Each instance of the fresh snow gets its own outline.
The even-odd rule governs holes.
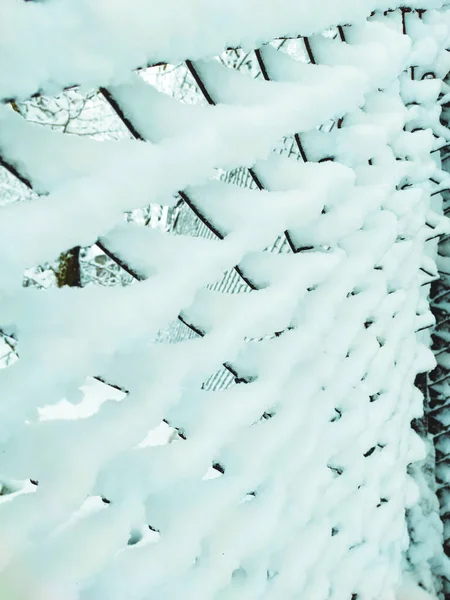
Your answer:
[[[69,84],[104,85],[139,139],[103,141],[64,135],[27,122],[7,105],[0,109],[0,155],[31,183],[37,196],[0,207],[0,327],[17,340],[18,360],[0,373],[0,474],[12,491],[0,505],[0,595],[15,600],[175,600],[275,600],[301,597],[307,600],[404,600],[422,596],[417,581],[434,590],[433,576],[450,575],[439,545],[440,527],[424,528],[426,504],[433,495],[410,465],[427,460],[428,445],[410,426],[423,412],[423,397],[414,384],[417,376],[436,364],[421,328],[433,324],[426,297],[430,281],[438,276],[432,236],[450,232],[435,195],[449,183],[431,152],[450,135],[440,120],[439,96],[446,73],[450,19],[440,0],[426,1],[427,15],[410,14],[404,35],[400,10],[384,0],[226,2],[196,0],[186,9],[173,2],[67,0],[27,3],[4,0],[0,15],[0,98],[26,98],[38,90],[54,94]],[[138,276],[131,286],[37,289],[22,288],[22,272],[75,246],[89,246],[99,241]],[[159,92],[132,70],[155,61],[188,59],[215,105],[187,105]],[[211,58],[228,46],[255,47],[279,35],[305,35],[316,64],[307,64],[267,45],[259,53],[267,80],[241,75]],[[123,213],[153,203],[174,207],[180,193],[211,231],[210,239],[126,223]],[[249,167],[256,183],[251,190],[220,180],[220,172]],[[250,288],[243,294],[212,287],[234,268]],[[236,379],[224,390],[207,390],[204,381],[223,367]],[[179,341],[162,335],[179,317],[199,335]],[[282,138],[291,138],[307,162],[272,152]],[[285,254],[268,251],[281,236],[291,247]],[[344,24],[345,42],[323,30]],[[414,534],[411,545],[405,516],[408,509]],[[434,81],[421,77],[436,66]]]
[[[284,0],[275,5],[270,0],[230,1],[225,5],[218,0],[196,0],[182,10],[175,0],[167,1],[163,4],[155,1],[133,0],[124,4],[119,1],[98,3],[93,0],[64,0],[64,2],[20,3],[15,0],[3,0],[0,25],[0,57],[3,57],[0,84],[0,98],[27,97],[40,90],[54,95],[63,87],[79,84],[89,86],[123,83],[130,70],[162,61],[176,63],[188,58],[194,60],[217,54],[227,47],[254,48],[277,37],[307,35],[319,32],[337,24],[361,23],[372,10],[392,8],[400,4],[383,0],[324,0],[319,6],[310,0],[300,3]],[[427,0],[427,8],[441,7],[444,0]],[[423,2],[413,0],[409,5],[423,8]]]

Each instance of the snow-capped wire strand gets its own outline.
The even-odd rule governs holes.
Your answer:
[[[200,90],[207,101],[211,105],[215,105],[215,101],[211,96],[207,88],[207,86],[200,76],[195,66],[194,62],[189,60],[190,61],[186,61],[186,65],[194,78]],[[259,190],[264,190],[265,187],[260,178],[253,168],[249,167],[247,169],[252,179],[256,185]],[[295,245],[289,232],[285,230],[284,234],[288,243],[288,245],[293,253],[297,252]]]
[[[255,49],[255,55],[263,77],[267,81],[271,80],[261,53],[260,49]],[[300,138],[300,136],[298,133],[294,133],[294,138],[301,157],[304,162],[308,162],[307,156]]]
[[[140,133],[128,117],[124,113],[118,101],[116,100],[111,92],[105,88],[101,88],[100,90],[111,107],[128,130],[132,137],[141,141],[145,141],[145,137]],[[191,199],[186,192],[187,191],[178,191],[179,196],[207,228],[219,239],[224,239],[224,236],[209,219],[206,218]],[[235,270],[246,284],[253,290],[259,289],[245,274],[239,266],[234,266]]]
[[[104,252],[111,260],[137,281],[144,281],[146,277],[134,269],[126,262],[119,257],[107,247],[100,238],[94,245]],[[28,189],[33,190],[32,182],[23,175],[12,165],[6,161],[0,155],[0,165],[4,167],[9,173],[21,181]],[[255,375],[249,378],[239,375],[238,370],[229,363],[224,363],[223,366],[227,370],[241,383],[248,383],[256,379]],[[177,319],[181,322],[193,332],[200,336],[204,335],[199,328],[180,315],[178,315]],[[110,383],[98,376],[92,377],[111,387],[125,392],[124,388],[115,383]],[[241,278],[253,289],[257,289],[245,276],[240,268],[236,266],[236,269]],[[186,201],[187,196],[183,197]]]

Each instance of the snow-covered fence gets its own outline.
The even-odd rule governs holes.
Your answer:
[[[434,365],[426,331],[434,322],[427,303],[428,286],[437,276],[434,258],[436,238],[449,229],[441,214],[438,190],[448,187],[448,176],[439,168],[438,151],[450,139],[437,107],[448,70],[449,15],[440,0],[427,0],[411,9],[393,7],[380,0],[305,2],[193,2],[190,14],[177,14],[178,4],[170,0],[149,10],[144,0],[98,5],[93,2],[25,4],[7,0],[0,26],[0,81],[0,150],[2,165],[40,196],[0,209],[0,324],[5,333],[18,339],[19,360],[0,374],[0,475],[6,481],[33,480],[32,488],[8,495],[0,506],[0,591],[5,598],[108,600],[292,598],[346,600],[392,599],[406,567],[409,538],[404,509],[411,508],[413,546],[407,559],[415,578],[432,591],[434,576],[448,576],[441,553],[439,523],[422,535],[427,512],[421,509],[421,489],[408,472],[409,464],[425,458],[426,446],[410,425],[423,414],[423,397],[413,382]],[[135,140],[103,142],[66,136],[28,124],[8,104],[36,93],[55,93],[69,85],[97,85]],[[21,286],[23,270],[73,247],[96,244],[137,280],[127,288],[52,289],[42,292]],[[132,70],[149,64],[184,59],[209,106],[185,105],[156,91]],[[154,202],[171,207],[181,199],[201,225],[200,235],[174,235],[123,222],[123,212]],[[88,418],[39,420],[36,409],[74,396],[88,375],[106,383],[113,396]],[[261,80],[241,75],[208,58],[235,44],[255,49]],[[248,189],[220,179],[217,172],[246,167],[254,185]],[[173,427],[170,443],[157,446],[143,442],[162,421]],[[219,368],[230,375],[221,392],[204,384]],[[296,38],[296,57],[267,43],[281,38]],[[163,333],[178,319],[193,335],[173,339]],[[272,152],[287,137],[299,156]],[[240,284],[240,293],[229,293],[230,271]],[[276,253],[280,239],[289,251]]]
[[[431,287],[432,308],[436,319],[436,325],[433,332],[433,348],[437,362],[437,366],[429,376],[424,386],[427,390],[427,428],[434,438],[435,447],[436,479],[441,509],[441,517],[444,523],[445,554],[450,555],[450,500],[449,496],[450,486],[450,458],[449,441],[450,437],[449,420],[449,381],[450,373],[449,352],[450,330],[449,326],[450,314],[449,293],[450,295],[449,244],[450,236],[447,234],[440,239],[437,264],[440,278]],[[442,89],[443,94],[439,102],[443,109],[441,120],[447,127],[449,114],[448,75]],[[442,148],[441,157],[443,169],[449,172],[449,147],[448,143]],[[448,216],[450,195],[448,186],[442,193],[444,198],[443,209],[444,214]]]

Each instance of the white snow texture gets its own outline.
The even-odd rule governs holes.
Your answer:
[[[0,501],[0,599],[5,600],[387,600],[420,598],[408,586],[397,594],[406,568],[432,592],[431,564],[443,570],[439,523],[417,547],[407,566],[409,538],[404,511],[420,502],[421,488],[408,473],[408,464],[425,459],[426,446],[410,426],[423,413],[423,398],[413,381],[435,365],[425,329],[433,323],[426,300],[430,282],[438,276],[434,259],[437,234],[450,232],[434,192],[448,186],[448,176],[441,171],[436,150],[450,140],[450,133],[440,122],[438,101],[449,68],[450,12],[441,0],[412,1],[410,13],[385,0],[192,0],[181,5],[174,0],[50,0],[39,2],[0,1],[0,155],[39,195],[0,208],[0,329],[18,338],[18,361],[0,372],[0,479],[18,487]],[[54,94],[71,85],[104,86],[138,139],[110,142],[65,135],[27,122],[9,104],[38,92]],[[99,243],[132,270],[137,281],[128,287],[39,290],[21,287],[24,269],[55,259],[71,247]],[[188,60],[211,105],[185,105],[159,92],[132,70],[157,62]],[[124,222],[124,212],[153,203],[174,206],[178,194],[213,234],[209,238],[163,232]],[[214,57],[226,47],[242,46],[257,53],[262,75],[256,80],[221,65]],[[219,180],[218,172],[246,166],[257,184],[247,189]],[[199,335],[175,343],[160,336],[179,317]],[[213,286],[236,266],[245,291],[232,294]],[[221,368],[233,373],[232,385],[218,392],[201,385]],[[272,39],[298,35],[303,54],[293,56]],[[284,138],[293,139],[295,155],[280,155],[272,150]],[[280,235],[286,242],[284,253],[269,252]],[[75,399],[83,385],[87,390],[80,406]]]

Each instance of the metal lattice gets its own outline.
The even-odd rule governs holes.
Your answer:
[[[4,409],[4,450],[0,463],[5,479],[33,479],[35,493],[18,495],[0,508],[14,526],[0,526],[9,554],[1,563],[0,588],[20,599],[31,582],[42,598],[56,590],[78,594],[79,600],[220,599],[392,600],[406,568],[429,591],[440,591],[440,578],[447,576],[445,559],[440,555],[441,524],[423,501],[433,501],[433,464],[409,466],[426,458],[427,448],[410,423],[422,417],[424,400],[415,379],[433,365],[426,335],[433,322],[427,302],[428,287],[437,277],[433,244],[448,225],[430,199],[445,182],[431,155],[440,148],[443,126],[432,107],[442,97],[439,87],[429,87],[429,72],[438,80],[445,78],[448,32],[436,34],[441,18],[438,11],[402,8],[368,14],[366,21],[294,39],[303,46],[304,61],[289,54],[285,47],[265,45],[255,50],[260,81],[211,61],[186,61],[190,72],[210,107],[188,107],[157,93],[138,76],[126,84],[99,89],[129,132],[128,153],[138,152],[139,166],[149,165],[148,180],[127,160],[125,186],[116,176],[115,147],[106,145],[109,187],[97,189],[133,199],[148,197],[171,206],[182,200],[175,231],[160,233],[128,223],[99,227],[97,246],[136,281],[117,296],[68,289],[33,297],[43,322],[30,325],[22,288],[4,327],[24,345],[25,353],[4,373],[3,390],[7,399],[20,397],[24,412]],[[33,162],[32,143],[42,151],[48,147],[19,116],[5,109],[0,134],[1,164],[26,185],[52,200],[58,176],[74,184],[82,211],[85,180],[97,184],[94,170],[67,141],[56,175],[45,162]],[[90,375],[124,393],[121,402],[104,404],[91,418],[62,423],[24,422],[44,398],[52,404]],[[56,386],[48,356],[34,340],[44,329],[55,349],[68,348]],[[446,395],[434,380],[427,419],[445,421]],[[162,421],[175,432],[167,444],[141,445],[144,436]],[[86,497],[104,499],[101,510],[69,521]],[[199,155],[207,166],[183,170],[182,148]],[[418,61],[421,42],[434,39],[436,52]],[[92,327],[79,332],[69,314],[85,315]],[[86,353],[86,362],[69,364],[76,342]],[[446,455],[443,435],[436,442],[438,464]],[[433,517],[433,531],[424,534],[418,525]],[[101,345],[96,337],[103,322],[109,334]],[[204,153],[195,146],[195,137],[209,145]],[[13,274],[22,264],[7,256]],[[52,439],[51,456],[44,449],[46,439]],[[171,189],[182,180],[185,189]]]

